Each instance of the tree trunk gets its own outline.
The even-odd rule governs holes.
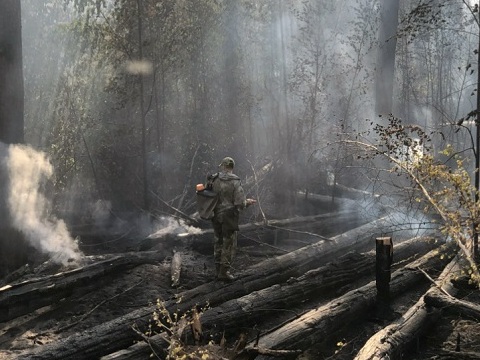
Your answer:
[[[23,143],[24,139],[24,93],[23,72],[22,49],[21,24],[21,0],[2,0],[0,7],[0,142],[9,143]]]
[[[226,302],[218,306],[208,309],[202,313],[201,320],[204,337],[217,339],[224,332],[228,335],[240,327],[253,327],[260,318],[263,322],[266,317],[275,317],[280,308],[290,308],[291,304],[309,302],[313,302],[321,298],[326,299],[329,295],[343,291],[356,280],[361,277],[373,275],[375,268],[375,255],[372,251],[362,254],[351,252],[324,266],[314,269],[295,279],[290,279],[287,283],[274,285]],[[159,334],[148,339],[149,343],[140,343],[106,356],[102,360],[135,360],[146,359],[152,351],[151,347],[157,351],[162,351],[165,347],[166,343]],[[414,238],[395,247],[395,255],[397,262],[401,263],[413,256],[420,256],[441,245],[430,240]]]
[[[0,143],[11,144],[24,143],[24,93],[21,24],[21,0],[1,0],[0,5]],[[24,236],[10,226],[7,188],[8,184],[8,174],[2,170],[0,177],[0,222],[0,277],[25,263],[29,248]],[[8,148],[0,144],[0,162],[5,162],[4,157],[8,156]]]
[[[230,284],[214,281],[183,292],[173,299],[166,302],[166,309],[172,313],[182,314],[196,306],[203,306],[207,303],[212,307],[224,302],[276,284],[285,282],[292,277],[299,277],[311,269],[327,263],[335,256],[344,252],[347,247],[350,251],[360,247],[365,247],[370,242],[370,249],[375,245],[371,242],[372,232],[382,232],[386,221],[381,219],[332,238],[331,241],[321,241],[284,255],[266,260],[253,266],[242,273],[238,274],[237,280]],[[128,347],[136,340],[141,340],[137,334],[130,328],[130,324],[136,324],[141,329],[146,327],[156,307],[146,306],[121,317],[99,325],[88,331],[76,334],[55,343],[48,344],[18,358],[23,359],[61,359],[73,357],[77,359],[97,357]]]
[[[381,7],[381,20],[379,31],[379,44],[376,68],[376,78],[375,109],[377,114],[388,114],[392,113],[395,62],[396,42],[396,35],[398,23],[399,0],[383,0]]]
[[[87,293],[100,286],[111,279],[106,275],[117,273],[145,263],[150,263],[157,264],[163,260],[164,256],[159,252],[130,253],[113,256],[112,258],[91,264],[72,270],[15,284],[3,286],[0,290],[0,322],[7,321],[17,317],[34,311],[44,306],[54,304],[66,297]]]
[[[258,342],[258,347],[273,349],[307,349],[327,341],[332,340],[331,335],[340,330],[347,324],[351,324],[352,320],[358,321],[370,314],[375,307],[376,293],[376,285],[374,280],[368,284],[352,291],[322,306],[307,313],[272,332],[261,337]],[[393,273],[390,288],[391,296],[398,296],[408,288],[420,283],[426,279],[424,275],[418,268],[441,268],[448,262],[447,257],[439,256],[438,250],[433,250],[421,258]]]
[[[480,306],[477,304],[450,297],[449,297],[436,288],[435,288],[425,294],[424,299],[426,305],[431,306],[442,309],[443,311],[451,314],[458,315],[480,321]]]
[[[423,295],[417,303],[413,306],[397,321],[378,332],[370,338],[358,353],[354,360],[393,359],[401,359],[404,352],[412,343],[416,339],[425,331],[440,314],[440,310],[433,308],[428,308],[425,304],[424,299],[426,295]],[[443,270],[436,283],[443,285],[442,288],[450,294],[455,294],[455,289],[449,280],[460,271],[458,264],[458,256]],[[428,294],[436,289],[436,285],[427,292]]]

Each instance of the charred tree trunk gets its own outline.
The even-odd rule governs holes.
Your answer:
[[[166,302],[166,309],[172,313],[182,314],[196,306],[202,306],[208,303],[212,307],[224,302],[279,283],[285,282],[292,277],[299,277],[309,270],[329,262],[332,257],[344,252],[346,247],[350,250],[366,246],[367,242],[373,247],[371,241],[372,231],[383,231],[382,226],[386,224],[384,218],[335,237],[328,241],[322,241],[281,256],[263,261],[240,274],[235,282],[230,284],[215,282],[204,284],[194,289],[178,294],[177,297]],[[149,320],[155,310],[155,306],[146,306],[121,317],[100,325],[88,331],[73,335],[61,341],[41,347],[19,358],[38,359],[62,359],[66,358],[87,359],[111,353],[129,346],[136,340],[141,340],[135,332],[129,328],[132,324],[136,324],[140,328],[146,328]]]
[[[374,309],[376,301],[376,285],[373,281],[364,286],[349,292],[325,305],[311,311],[268,334],[260,337],[257,347],[273,349],[307,349],[329,340],[334,333],[339,331],[347,324],[351,324],[353,319],[360,321]],[[436,249],[426,255],[403,268],[394,272],[390,287],[392,296],[398,295],[413,285],[426,280],[425,275],[417,268],[441,268],[448,262],[447,257],[441,257]]]
[[[0,5],[0,143],[15,144],[24,143],[24,90],[21,29],[21,0],[1,0]],[[29,246],[21,233],[11,227],[8,203],[8,173],[2,169],[0,173],[0,219],[0,277],[9,272],[23,265],[27,260]],[[0,163],[6,163],[4,157],[8,157],[8,148],[2,144],[0,144]]]
[[[336,261],[319,268],[311,270],[298,278],[290,279],[287,283],[275,285],[226,302],[203,312],[201,318],[204,337],[216,339],[225,331],[225,335],[234,335],[240,327],[255,327],[259,320],[278,315],[278,309],[291,308],[291,304],[319,301],[317,299],[327,299],[329,295],[338,294],[341,290],[348,291],[347,286],[360,277],[373,275],[375,268],[375,255],[373,251],[363,254],[349,253],[341,257]],[[102,360],[120,359],[125,360],[138,360],[147,358],[154,348],[157,353],[165,349],[166,341],[159,335],[148,338],[148,344],[144,342],[106,356]],[[414,256],[420,256],[441,245],[432,241],[415,238],[399,245],[395,248],[397,261],[402,262]]]
[[[6,285],[0,289],[0,322],[7,321],[17,317],[34,311],[44,306],[54,304],[64,298],[74,294],[78,295],[87,293],[100,286],[110,279],[107,275],[114,274],[145,263],[152,263],[157,264],[163,260],[164,256],[158,252],[144,252],[142,253],[130,253],[112,257],[112,258],[69,271],[63,272],[53,275],[27,281],[17,284]]]
[[[3,0],[0,6],[0,141],[8,144],[15,143],[23,143],[24,139],[24,93],[23,72],[22,49],[21,24],[21,1],[17,0]]]
[[[397,321],[378,332],[370,338],[358,353],[354,360],[387,359],[401,359],[404,352],[431,324],[440,313],[438,309],[427,307],[424,301],[425,295],[413,306]],[[437,282],[446,291],[451,294],[455,294],[455,290],[449,280],[459,271],[458,262],[458,256],[443,270]],[[435,291],[437,284],[426,293]]]
[[[377,114],[390,114],[392,111],[395,66],[396,40],[396,35],[398,23],[399,0],[386,0],[382,2],[381,11],[381,22],[379,32],[379,45],[377,57],[376,76],[375,83],[376,87],[375,102],[375,110]]]
[[[438,288],[434,288],[426,294],[425,293],[424,300],[426,305],[442,309],[445,312],[456,315],[473,319],[480,321],[480,306],[477,304],[450,297],[441,292]]]

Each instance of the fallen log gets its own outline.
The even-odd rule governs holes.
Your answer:
[[[427,307],[424,301],[424,294],[416,304],[411,307],[401,318],[378,332],[369,339],[356,355],[355,360],[392,359],[401,359],[404,353],[407,349],[431,324],[441,312],[433,308]],[[445,291],[453,295],[456,291],[450,280],[460,272],[458,257],[455,257],[445,269],[441,273],[436,283],[427,293],[433,292],[439,285]]]
[[[326,265],[309,271],[300,277],[290,279],[287,283],[275,285],[226,302],[222,304],[204,311],[201,316],[201,322],[205,337],[217,340],[220,334],[236,334],[241,327],[258,327],[259,318],[264,322],[267,316],[275,316],[279,309],[293,308],[293,304],[317,300],[321,298],[326,300],[329,293],[337,293],[339,289],[351,284],[355,280],[363,276],[373,275],[375,270],[375,252],[370,252],[361,254],[352,252],[344,255],[337,260]],[[147,358],[154,348],[157,352],[167,345],[161,335],[156,335],[149,338],[147,343],[140,343],[102,358],[102,360],[120,359],[125,360],[138,360]],[[441,245],[430,238],[425,239],[415,238],[395,246],[395,257],[399,263],[414,256],[420,256]]]
[[[257,222],[239,225],[240,232],[242,233],[254,230],[258,230],[267,227],[275,227],[286,228],[290,226],[298,226],[308,224],[318,223],[319,227],[323,223],[339,227],[348,219],[356,219],[361,222],[366,223],[368,219],[361,221],[358,216],[358,212],[353,210],[346,210],[344,211],[327,213],[323,214],[283,219],[277,219],[269,220],[266,222]],[[197,237],[213,236],[213,231],[212,227],[207,229],[196,229],[193,231],[181,233],[174,236],[179,240],[185,240]],[[161,230],[158,232],[148,235],[146,239],[153,240],[161,240],[172,235]],[[345,229],[345,225],[340,228]]]
[[[370,223],[334,237],[329,241],[321,241],[290,253],[266,260],[251,267],[238,275],[235,282],[228,284],[215,281],[178,294],[176,298],[166,301],[166,309],[171,313],[183,314],[197,305],[203,307],[207,303],[214,306],[224,302],[279,283],[286,282],[289,278],[300,276],[311,269],[328,262],[333,258],[344,252],[347,247],[350,251],[368,247],[373,249],[372,234],[384,234],[389,224],[385,219],[379,219]],[[141,329],[146,329],[150,318],[155,310],[155,306],[146,306],[118,318],[85,331],[35,349],[31,352],[27,351],[19,355],[18,359],[64,359],[68,358],[83,359],[97,358],[102,356],[130,346],[135,340],[141,340],[130,327],[134,323]]]
[[[282,255],[264,260],[237,274],[237,280],[229,285],[219,287],[215,283],[208,283],[184,292],[180,295],[183,305],[190,308],[196,304],[204,304],[208,303],[213,306],[263,288],[284,282],[293,277],[301,276],[311,269],[316,268],[329,262],[348,251],[367,251],[373,248],[372,234],[384,231],[389,224],[385,219],[379,219],[334,237],[329,241],[321,241]],[[208,293],[208,298],[204,297]]]
[[[54,304],[62,299],[70,296],[74,293],[77,295],[85,294],[102,285],[104,281],[108,281],[106,275],[127,270],[138,265],[148,263],[156,264],[162,261],[164,257],[160,252],[155,251],[141,253],[135,252],[118,255],[105,256],[103,260],[74,269],[56,274],[28,280],[23,282],[11,284],[4,286],[0,289],[0,322],[4,322],[25,314],[32,312],[44,306]]]
[[[459,315],[463,317],[470,318],[475,320],[480,321],[480,305],[470,302],[451,297],[446,295],[438,289],[434,288],[426,294],[425,293],[424,300],[426,305],[442,309],[445,312],[455,315]]]
[[[359,320],[364,318],[374,309],[376,301],[376,285],[374,280],[367,285],[351,291],[336,299],[307,313],[283,326],[265,335],[261,336],[258,342],[259,347],[275,349],[307,349],[329,340],[334,333],[340,330],[344,326],[351,323],[352,319]],[[448,261],[446,256],[440,256],[439,250],[433,250],[421,258],[393,273],[390,288],[392,296],[400,295],[407,288],[425,280],[424,274],[417,267],[428,268],[442,268]],[[446,251],[443,246],[441,251]],[[248,346],[253,348],[253,343]],[[450,243],[447,247],[453,247]]]
[[[171,262],[171,286],[174,287],[178,286],[180,283],[180,279],[182,262],[182,258],[180,253],[179,252],[175,252]]]
[[[274,285],[248,294],[239,298],[233,299],[206,310],[202,315],[202,321],[204,332],[212,337],[222,334],[234,333],[243,327],[254,327],[260,330],[262,325],[259,320],[264,321],[267,316],[278,317],[278,309],[288,309],[288,312],[295,312],[295,304],[316,303],[321,299],[325,301],[330,298],[339,296],[352,288],[353,284],[362,278],[367,278],[375,274],[375,251],[365,253],[350,252],[323,266],[311,270],[296,278],[290,278],[286,283]],[[423,242],[416,238],[399,245],[395,249],[396,259],[401,262],[412,257],[412,248],[416,248],[416,256],[421,256],[441,246],[430,241]]]
[[[454,351],[443,349],[436,349],[434,353],[432,353],[430,358],[432,359],[439,360],[480,360],[480,352],[472,352],[458,351]]]

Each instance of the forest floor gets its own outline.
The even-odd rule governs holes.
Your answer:
[[[106,276],[93,292],[79,296],[73,295],[57,303],[43,308],[5,323],[0,323],[0,359],[12,359],[23,350],[41,346],[119,317],[141,307],[171,298],[182,291],[194,288],[203,283],[215,281],[213,258],[209,246],[190,244],[173,249],[181,253],[182,261],[180,285],[172,288],[171,277],[171,256],[156,264],[144,264],[127,271]],[[480,359],[480,325],[477,321],[448,316],[444,316],[437,321],[428,334],[420,339],[410,354],[406,354],[403,358],[415,360],[456,359],[455,355],[447,356],[458,347],[464,353],[478,354],[471,359]],[[388,324],[388,322],[372,319],[358,324],[353,323],[337,342],[325,345],[300,359],[351,359],[372,334]],[[260,245],[241,245],[241,238],[235,261],[235,272],[239,272],[273,255],[271,249],[266,250]],[[395,308],[397,318],[418,300],[425,288],[419,288],[417,293],[410,293],[398,300]],[[119,252],[131,250],[131,244],[114,243],[109,247],[91,248],[88,255],[97,256],[103,253]],[[60,270],[51,266],[43,266],[40,270],[25,274],[18,282],[29,278],[52,274]],[[461,292],[461,297],[480,305],[480,291],[471,289]],[[289,252],[300,245],[290,242],[282,249]]]

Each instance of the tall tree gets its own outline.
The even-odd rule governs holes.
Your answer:
[[[379,40],[378,57],[376,71],[376,94],[375,109],[378,114],[387,114],[392,112],[394,76],[396,43],[396,33],[398,26],[398,22],[399,0],[385,0],[381,2],[381,22],[379,32]]]
[[[0,141],[7,143],[22,143],[24,139],[24,90],[23,77],[22,54],[21,21],[21,4],[20,0],[3,0],[0,4]]]

